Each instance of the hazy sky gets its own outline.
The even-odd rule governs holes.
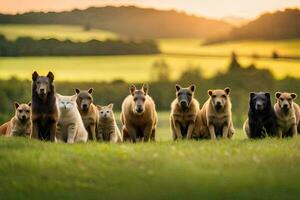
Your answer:
[[[221,18],[227,16],[236,16],[248,18],[253,18],[266,11],[272,11],[289,7],[300,7],[300,0],[0,0],[0,12],[9,13],[13,13],[29,11],[54,11],[69,10],[75,8],[86,8],[90,6],[115,5],[132,5],[132,4],[145,7],[153,7],[163,9],[173,9],[185,11],[193,14],[217,18]]]

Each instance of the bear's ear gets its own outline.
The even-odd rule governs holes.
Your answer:
[[[32,75],[32,80],[35,81],[36,81],[36,80],[39,76],[39,75],[35,70]]]
[[[193,92],[194,92],[196,88],[197,87],[193,84],[189,86],[189,89]]]
[[[32,103],[30,101],[27,105],[30,107],[31,107]]]
[[[75,90],[76,94],[79,94],[80,93],[80,89],[76,88]]]
[[[100,105],[97,105],[97,109],[100,111],[102,108]]]
[[[291,96],[293,100],[297,98],[297,94],[295,93],[291,93]]]
[[[145,95],[149,94],[148,93],[149,85],[148,84],[144,84],[142,87],[143,92],[144,90]]]
[[[182,88],[179,84],[176,84],[175,87],[177,92]]]
[[[114,103],[113,105],[112,103],[108,105],[108,108],[112,110],[114,105]]]
[[[52,83],[54,80],[54,75],[50,70],[49,73],[48,72],[47,76]]]
[[[256,95],[255,92],[250,92],[250,99],[251,99]]]
[[[277,99],[280,98],[281,94],[281,92],[277,92],[276,91],[275,96]]]
[[[227,87],[223,90],[225,91],[227,95],[229,95],[231,90],[229,87]]]
[[[136,89],[135,85],[133,84],[132,84],[129,89],[131,95],[134,95],[134,93]]]
[[[90,88],[88,91],[89,94],[92,94],[93,92],[93,88]]]
[[[16,102],[14,104],[15,106],[15,108],[16,110],[19,106],[19,104],[20,103]]]
[[[270,93],[266,92],[265,95],[269,100],[270,98]]]
[[[207,92],[209,96],[212,96],[213,92],[212,90],[208,90]]]

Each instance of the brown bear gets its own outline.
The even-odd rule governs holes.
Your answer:
[[[121,123],[122,121],[123,126],[122,130],[123,134],[123,140],[126,141],[130,140],[135,143],[137,140],[147,142],[148,142],[150,138],[153,142],[155,139],[155,133],[157,122],[157,114],[154,101],[148,94],[148,85],[143,85],[142,89],[137,90],[135,86],[131,84],[130,90],[130,94],[124,100],[122,104]]]
[[[184,88],[177,84],[176,83],[175,89],[176,87],[176,98],[171,104],[170,126],[171,128],[173,140],[185,138],[190,139],[193,137],[195,137],[194,132],[195,123],[198,111],[200,106],[199,107],[199,102],[194,98],[194,94],[196,87],[195,85],[191,85],[187,88]]]
[[[216,139],[216,137],[231,138],[233,135],[235,130],[234,129],[232,119],[231,105],[231,101],[229,96],[230,92],[230,88],[226,87],[228,88],[222,89],[212,90],[208,90],[209,99],[205,103],[199,112],[197,118],[197,128],[201,138],[205,138]]]
[[[15,116],[8,122],[7,122],[0,127],[0,133],[1,135],[12,136],[19,136],[30,137],[31,131],[31,118],[30,120],[31,114],[31,103],[25,104],[23,104],[15,103]]]
[[[56,141],[56,129],[58,118],[58,110],[56,104],[55,89],[53,81],[54,81],[54,76],[52,72],[49,72],[47,76],[41,76],[35,71],[32,75],[32,115],[31,120],[32,118],[32,132],[31,137],[36,139],[48,141]]]
[[[275,113],[277,117],[277,136],[280,138],[288,136],[291,136],[296,137],[297,135],[300,131],[300,123],[299,125],[300,117],[300,106],[293,101],[298,97],[295,93],[280,92],[276,92],[275,96],[277,100],[277,102],[274,106]]]
[[[90,89],[82,91],[78,90],[80,89],[75,89],[77,96],[76,103],[81,116],[85,127],[88,132],[88,139],[96,141],[97,140],[96,135],[96,131],[97,125],[99,118],[99,113],[96,105],[93,104],[93,95],[92,97],[93,90],[91,87]]]

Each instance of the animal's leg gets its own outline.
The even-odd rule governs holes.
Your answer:
[[[195,126],[195,122],[191,122],[188,127],[187,135],[187,139],[191,139],[192,138],[192,134],[194,130]]]
[[[208,126],[211,139],[214,140],[216,139],[215,129],[214,125],[211,124]]]
[[[73,143],[75,142],[76,132],[76,124],[72,124],[68,126],[68,136],[67,143]]]

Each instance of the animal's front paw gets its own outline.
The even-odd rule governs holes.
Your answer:
[[[74,143],[74,140],[70,139],[69,140],[68,138],[67,143],[72,144]]]

